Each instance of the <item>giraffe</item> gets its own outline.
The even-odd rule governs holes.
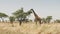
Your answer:
[[[38,21],[41,25],[41,18],[37,15],[33,9],[30,9],[34,15],[35,17],[35,18],[36,25]]]

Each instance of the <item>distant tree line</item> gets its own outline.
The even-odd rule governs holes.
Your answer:
[[[46,18],[42,18],[42,22],[46,23],[50,23],[51,19],[52,21],[52,16],[47,16]]]
[[[24,11],[22,7],[21,9],[19,9],[11,14],[13,15],[11,16],[6,15],[8,14],[2,13],[0,11],[0,17],[2,20],[2,22],[4,22],[4,18],[9,17],[10,22],[12,25],[15,20],[16,18],[18,22],[19,20],[20,24],[19,22],[20,26],[22,22],[29,22],[29,19],[26,17],[30,17],[28,16],[33,12],[29,11],[25,12]],[[31,20],[30,19],[30,21],[31,21]]]
[[[17,21],[19,21],[20,26],[22,22],[26,22],[25,23],[29,22],[29,19],[26,17],[29,17],[32,12],[30,11],[25,12],[22,7],[21,9],[19,9],[11,14],[13,15],[11,16],[6,15],[8,14],[2,13],[0,11],[0,18],[2,21],[3,22],[4,22],[4,18],[8,17],[10,21],[11,24],[13,24],[13,23],[17,18]],[[48,16],[45,18],[40,18],[42,19],[42,23],[50,23],[52,19],[52,16]],[[53,22],[60,23],[60,20],[59,19],[55,19],[57,20],[53,20],[55,21]],[[31,19],[30,21],[32,21]]]

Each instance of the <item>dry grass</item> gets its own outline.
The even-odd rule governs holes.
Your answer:
[[[42,25],[37,24],[37,25],[34,23],[24,23],[20,26],[19,27],[19,23],[14,23],[14,27],[12,27],[10,23],[0,23],[0,34],[60,34],[60,24],[59,23],[51,24],[40,24]]]

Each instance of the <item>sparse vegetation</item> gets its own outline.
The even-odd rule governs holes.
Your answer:
[[[28,21],[30,19],[26,18],[31,15],[30,15],[32,12],[30,10],[26,12],[24,12],[23,8],[20,9],[13,13],[13,16],[11,16],[9,17],[10,23],[0,23],[0,34],[60,34],[60,30],[59,30],[60,29],[60,24],[59,23],[60,23],[60,20],[55,20],[55,22],[54,23],[50,23],[51,20],[52,20],[52,16],[47,16],[46,18],[41,18],[43,23],[42,24],[40,24],[37,22],[37,26],[35,22],[32,22],[32,20],[30,20],[31,22]],[[3,18],[8,17],[9,16],[3,13],[0,13],[0,17],[4,21]],[[17,19],[19,22],[16,23],[14,23],[15,19]],[[22,22],[25,22],[25,23],[22,23]],[[26,23],[26,22],[29,22],[29,23]],[[12,27],[14,25],[14,27]],[[19,26],[20,24],[21,26]],[[21,22],[19,23],[19,22]],[[55,23],[55,22],[57,22]],[[10,24],[10,23],[12,23]],[[12,24],[12,26],[11,25]],[[22,24],[21,24],[22,23]]]
[[[44,24],[38,25],[40,24],[36,25],[35,23],[22,23],[21,27],[20,25],[19,27],[19,23],[14,23],[13,25],[15,26],[13,27],[9,24],[11,23],[0,23],[0,34],[60,34],[60,24],[59,23],[51,24]]]
[[[12,25],[13,27],[13,22],[15,21],[15,17],[11,16],[9,18],[10,22]]]
[[[51,19],[52,21],[52,16],[47,16],[46,18],[42,18],[42,22],[45,23],[50,23]]]
[[[20,26],[23,21],[27,21],[27,16],[28,16],[33,12],[27,11],[29,12],[24,12],[23,8],[20,9],[13,13],[13,15],[17,18],[20,23]]]
[[[49,22],[50,24],[51,19],[52,21],[52,16],[47,16],[46,20],[48,24]]]
[[[0,17],[2,20],[2,22],[4,22],[4,18],[9,16],[4,13],[0,13]]]
[[[60,20],[58,19],[57,19],[53,22],[60,23]]]

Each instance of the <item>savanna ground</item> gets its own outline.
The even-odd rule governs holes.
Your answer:
[[[60,34],[60,23],[55,23],[51,24],[53,23],[49,24],[43,24],[39,25],[39,24],[36,25],[35,23],[31,22],[29,23],[22,23],[21,27],[19,24],[20,23],[14,23],[14,27],[12,27],[10,23],[0,23],[0,34]]]

